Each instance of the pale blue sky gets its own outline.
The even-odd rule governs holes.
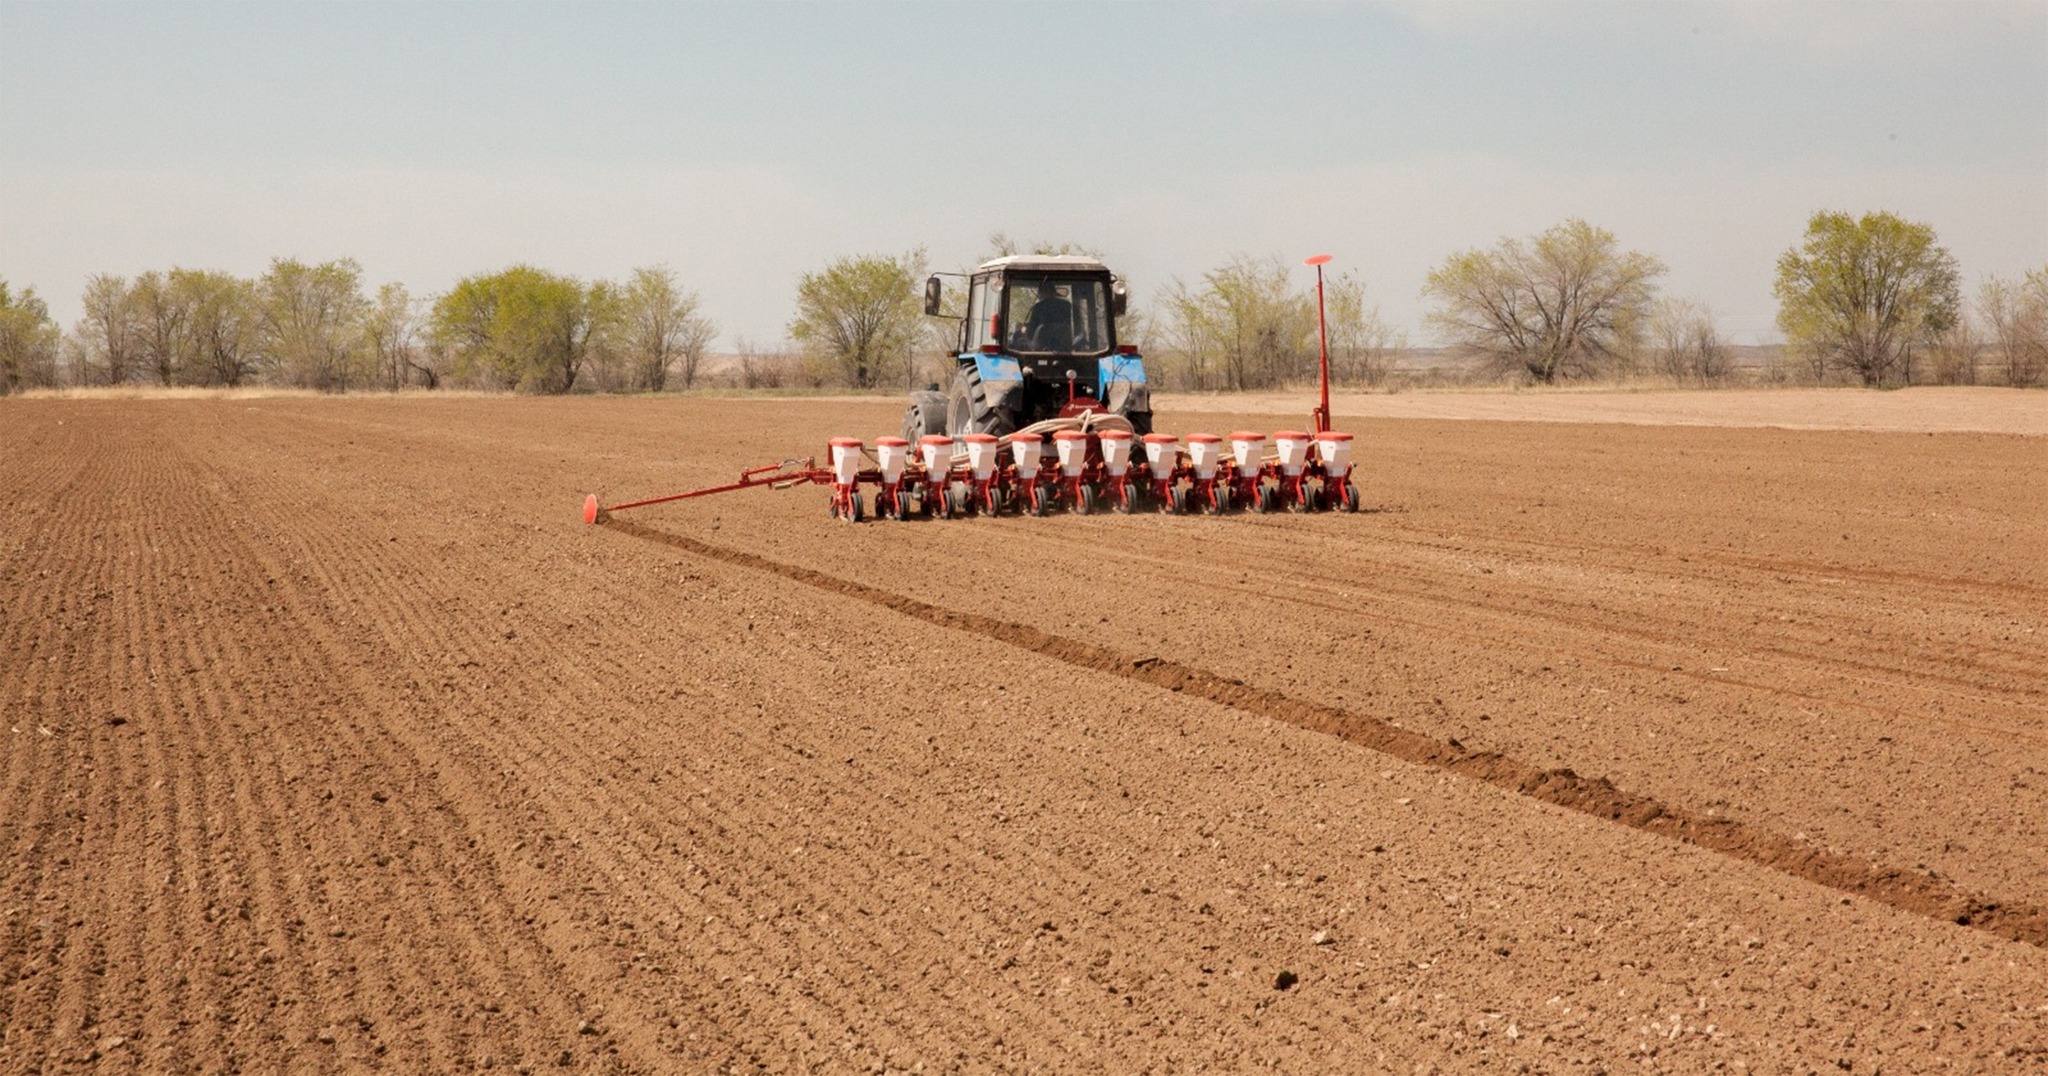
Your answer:
[[[1890,210],[1933,224],[1970,281],[2048,264],[2048,2],[1931,5],[836,4],[32,4],[0,0],[0,277],[38,289],[68,326],[87,274],[188,266],[258,274],[273,256],[359,259],[371,283],[400,279],[420,295],[519,261],[582,276],[620,277],[639,264],[670,264],[732,339],[779,340],[798,275],[839,255],[929,248],[935,268],[972,261],[993,231],[1100,247],[1144,298],[1173,276],[1192,281],[1237,253],[1288,258],[1326,251],[1363,278],[1388,319],[1422,342],[1420,287],[1451,252],[1582,216],[1668,264],[1665,291],[1710,302],[1736,343],[1772,339],[1771,269],[1815,209]]]

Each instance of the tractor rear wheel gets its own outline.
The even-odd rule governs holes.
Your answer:
[[[969,432],[1004,436],[1016,430],[1015,417],[1008,412],[991,407],[987,401],[985,388],[977,368],[969,364],[958,371],[946,400],[945,433],[957,441]]]

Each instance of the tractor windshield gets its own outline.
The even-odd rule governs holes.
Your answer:
[[[1002,324],[1008,327],[1007,349],[1018,354],[1096,355],[1108,352],[1110,345],[1107,281],[1097,278],[1016,273],[1008,276],[1006,309]]]

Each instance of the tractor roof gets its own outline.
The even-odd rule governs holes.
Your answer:
[[[1011,255],[990,260],[977,267],[977,272],[1000,270],[1043,271],[1108,271],[1098,258],[1081,255]]]

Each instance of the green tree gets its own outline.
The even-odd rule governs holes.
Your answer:
[[[49,314],[45,304],[31,286],[16,295],[4,279],[0,279],[0,395],[36,387],[53,387],[57,381],[57,358],[61,332]]]
[[[1192,288],[1177,279],[1168,284],[1162,302],[1167,344],[1180,360],[1182,380],[1192,389],[1259,389],[1299,379],[1312,371],[1317,353],[1314,299],[1290,286],[1289,267],[1276,258],[1257,259],[1239,255],[1223,267],[1203,275],[1201,288]]]
[[[835,380],[861,388],[907,380],[914,374],[915,349],[923,332],[921,290],[926,264],[925,251],[921,248],[897,257],[844,257],[817,272],[805,273],[799,282],[796,300],[797,313],[789,326],[790,337],[801,345],[815,369]]]
[[[674,272],[664,267],[638,268],[619,290],[618,341],[631,368],[633,387],[647,391],[663,391],[672,372],[680,376],[684,390],[693,388],[702,358],[716,335],[715,325],[699,312],[701,304],[698,294],[679,288]]]
[[[501,386],[530,392],[565,393],[572,389],[591,351],[610,322],[615,306],[612,289],[601,282],[592,284],[520,264],[497,273],[467,277],[435,302],[429,319],[432,338],[451,353],[458,378],[482,377]]]
[[[1620,250],[1613,234],[1573,218],[1529,240],[1503,239],[1494,249],[1457,252],[1428,276],[1422,295],[1437,302],[1426,321],[1454,346],[1485,358],[1502,370],[1521,370],[1540,383],[1551,384],[1563,377],[1591,375],[1615,356],[1632,351],[1665,266],[1649,254]]]
[[[172,269],[166,282],[170,303],[176,307],[182,328],[176,368],[187,383],[234,387],[242,384],[256,370],[255,349],[259,316],[255,307],[255,289],[251,282],[220,271]]]
[[[283,384],[338,393],[367,384],[371,376],[361,329],[369,304],[361,292],[361,268],[352,258],[312,265],[289,259],[276,259],[255,287],[260,362]]]
[[[1933,228],[1882,211],[1857,219],[1846,213],[1821,211],[1810,219],[1803,244],[1780,255],[1774,292],[1780,303],[1777,322],[1792,347],[1807,357],[1818,374],[1842,369],[1858,377],[1866,385],[1881,385],[1909,375],[1912,354],[1954,325],[1961,311],[1959,279],[1955,259],[1939,245]]]

